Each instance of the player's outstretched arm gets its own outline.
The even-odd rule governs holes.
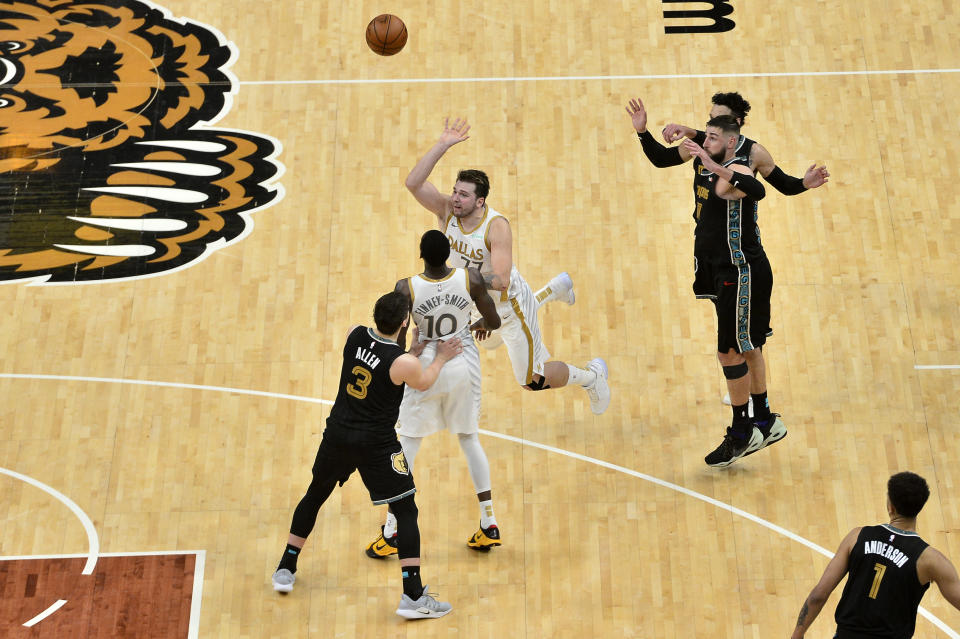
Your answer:
[[[639,138],[644,153],[654,166],[661,168],[679,165],[689,160],[691,156],[683,146],[667,148],[658,143],[649,132],[646,127],[647,123],[647,114],[642,102],[638,97],[630,100],[626,108],[627,113],[631,116],[631,120]]]
[[[449,204],[450,196],[443,194],[431,183],[427,179],[439,160],[451,146],[468,139],[470,126],[465,119],[457,118],[452,124],[447,117],[444,122],[444,129],[439,139],[417,163],[405,180],[405,186],[414,196],[421,205],[437,215],[440,225],[443,226],[449,213]]]
[[[785,174],[775,163],[770,153],[760,143],[755,143],[751,152],[751,165],[754,170],[760,173],[769,184],[785,195],[796,195],[804,192],[809,189],[820,187],[828,181],[829,175],[826,166],[811,165],[807,170],[803,178],[796,177]]]
[[[836,553],[827,566],[819,582],[813,589],[805,601],[799,614],[791,639],[803,639],[805,633],[818,615],[832,592],[847,573],[850,553],[862,528],[854,528],[842,541]]]
[[[457,337],[446,341],[438,340],[436,356],[428,366],[424,368],[417,357],[409,353],[405,353],[396,359],[391,366],[390,371],[391,380],[396,384],[404,383],[418,391],[428,390],[436,380],[444,364],[457,355],[462,352],[462,343]]]

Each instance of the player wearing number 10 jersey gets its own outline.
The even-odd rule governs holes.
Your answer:
[[[955,607],[960,609],[960,580],[954,567],[947,558],[920,538],[916,531],[916,517],[929,496],[929,489],[923,478],[909,471],[894,474],[888,481],[887,508],[891,523],[854,529],[846,537],[803,606],[791,639],[802,639],[806,631],[844,575],[849,574],[835,614],[837,629],[834,639],[908,639],[913,636],[919,603],[932,581],[936,582],[942,594]]]
[[[438,340],[458,338],[463,346],[462,353],[446,366],[432,387],[422,390],[407,388],[400,406],[397,434],[409,467],[413,469],[417,453],[424,437],[445,428],[456,434],[467,461],[481,509],[481,530],[467,543],[472,547],[485,550],[501,543],[493,512],[489,464],[478,437],[481,391],[479,354],[471,332],[471,310],[475,303],[482,316],[482,326],[492,331],[501,325],[495,306],[477,269],[449,268],[446,263],[450,253],[450,245],[445,235],[436,229],[422,235],[419,252],[424,262],[424,273],[398,281],[395,291],[409,299],[417,333],[418,345],[411,350],[419,353],[421,364],[426,366],[434,359]],[[367,555],[373,558],[384,558],[397,552],[397,519],[391,510],[379,537],[367,546]]]

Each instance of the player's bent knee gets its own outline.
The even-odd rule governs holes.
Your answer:
[[[535,391],[539,391],[549,389],[550,387],[546,382],[546,378],[541,376],[537,379],[536,379],[528,384],[523,386],[523,388],[528,390]]]

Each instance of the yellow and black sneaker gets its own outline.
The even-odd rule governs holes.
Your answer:
[[[492,547],[501,545],[501,538],[498,526],[494,525],[485,529],[482,526],[468,541],[468,547],[479,551],[488,552]]]
[[[382,559],[398,553],[397,542],[397,533],[386,539],[383,534],[383,526],[381,526],[381,532],[375,541],[368,545],[365,552],[369,558]]]

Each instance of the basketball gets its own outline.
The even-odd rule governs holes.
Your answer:
[[[395,15],[387,14],[382,14],[371,20],[366,29],[366,41],[371,50],[379,55],[386,56],[394,55],[403,49],[407,40],[407,30],[403,21]]]

